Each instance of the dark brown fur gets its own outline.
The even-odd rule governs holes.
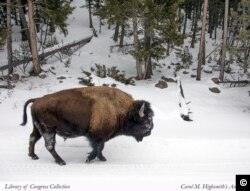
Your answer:
[[[26,109],[28,104],[32,102],[31,113],[34,126],[33,131],[30,136],[29,156],[30,156],[34,159],[38,159],[37,155],[34,152],[35,143],[43,136],[45,140],[45,145],[60,166],[66,164],[55,151],[55,135],[57,134],[65,138],[71,138],[81,136],[86,136],[89,140],[93,150],[87,158],[87,163],[97,157],[102,161],[106,160],[102,153],[105,142],[114,137],[121,134],[128,135],[135,137],[137,141],[141,141],[143,137],[149,135],[153,127],[152,119],[153,113],[148,102],[142,101],[134,101],[132,97],[124,92],[114,88],[102,87],[89,87],[85,88],[81,88],[65,90],[55,93],[47,95],[43,97],[29,100],[25,103],[24,108],[23,125],[27,124],[27,118]],[[139,111],[142,107],[144,103],[144,111],[145,116],[140,116]]]

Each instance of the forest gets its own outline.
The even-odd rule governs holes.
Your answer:
[[[196,76],[197,81],[201,79],[201,71],[206,62],[212,59],[212,54],[220,55],[215,58],[217,63],[217,67],[220,72],[219,79],[224,82],[224,72],[231,73],[233,64],[239,66],[241,71],[240,74],[245,80],[249,80],[250,50],[250,2],[246,0],[203,0],[142,0],[138,1],[132,0],[87,0],[82,2],[82,8],[87,8],[89,13],[89,28],[93,31],[93,35],[97,38],[105,24],[113,33],[114,48],[120,51],[126,51],[134,57],[136,69],[136,80],[149,79],[153,76],[153,70],[160,60],[168,57],[172,51],[178,52],[175,54],[180,59],[179,68],[187,68],[191,65],[196,64],[197,73]],[[29,62],[33,62],[33,68],[29,72],[34,75],[38,75],[42,72],[41,67],[46,61],[46,57],[54,55],[57,51],[66,54],[73,46],[65,47],[48,53],[42,56],[41,52],[59,43],[55,34],[56,30],[67,37],[67,18],[72,14],[74,7],[70,5],[72,1],[60,0],[39,0],[35,1],[15,0],[9,0],[5,1],[1,0],[0,7],[0,46],[3,51],[5,46],[8,54],[6,62],[2,62],[0,68],[4,79],[8,80],[15,67],[21,64],[26,67]],[[206,52],[206,40],[210,39],[214,42],[222,42],[211,52]],[[198,55],[192,55],[189,51],[196,46],[200,46]],[[14,34],[19,33],[21,37],[20,41],[13,38],[13,28],[15,28]],[[94,26],[92,20],[93,15],[99,18],[99,23]],[[124,42],[124,38],[132,38],[131,43]],[[14,41],[18,41],[17,45],[12,46]],[[198,57],[197,62],[193,59],[193,56]],[[80,37],[78,45],[83,43]],[[187,38],[189,43],[184,43]],[[187,24],[190,29],[187,32]],[[210,38],[205,39],[206,34]]]

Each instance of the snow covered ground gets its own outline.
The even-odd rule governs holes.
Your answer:
[[[221,93],[217,94],[212,93],[207,89],[214,85],[211,79],[212,75],[203,73],[201,82],[189,77],[191,73],[185,75],[180,73],[186,101],[191,101],[190,105],[192,122],[186,122],[180,117],[179,98],[179,92],[176,83],[168,83],[169,87],[163,90],[153,87],[163,74],[167,77],[173,77],[173,71],[166,68],[174,57],[166,58],[162,73],[155,71],[152,80],[136,82],[136,86],[126,86],[109,78],[102,79],[93,75],[93,82],[97,85],[117,83],[119,88],[129,93],[136,99],[144,99],[150,102],[155,113],[153,134],[138,144],[133,138],[122,136],[118,137],[106,143],[103,153],[107,159],[107,163],[96,160],[89,164],[84,163],[90,148],[86,138],[68,139],[66,142],[58,136],[56,148],[58,152],[66,162],[67,166],[58,166],[44,146],[44,142],[42,139],[37,143],[36,152],[40,159],[36,161],[31,160],[27,155],[28,149],[29,135],[32,130],[31,117],[28,115],[28,123],[25,127],[19,126],[22,120],[23,105],[27,99],[37,97],[64,89],[78,87],[82,87],[78,82],[78,77],[84,77],[80,70],[90,70],[96,63],[110,67],[115,66],[126,73],[126,76],[135,76],[135,62],[131,56],[118,53],[109,53],[109,46],[115,44],[111,38],[112,31],[107,30],[107,26],[103,26],[102,32],[98,38],[93,38],[91,42],[74,53],[69,69],[63,63],[55,62],[44,65],[42,69],[47,70],[54,66],[55,75],[50,72],[46,73],[47,77],[43,79],[35,77],[24,78],[16,84],[16,88],[10,90],[0,89],[0,114],[1,118],[0,145],[0,190],[19,190],[10,186],[22,186],[21,190],[25,190],[25,185],[29,184],[27,190],[49,190],[52,184],[60,184],[56,190],[104,189],[135,190],[145,189],[150,190],[197,190],[194,184],[200,184],[200,190],[223,190],[222,184],[226,185],[228,189],[234,190],[235,174],[250,174],[250,99],[248,95],[249,87],[242,87],[230,88],[226,86],[219,86]],[[87,11],[78,7],[82,5],[80,0],[76,0],[72,3],[77,6],[69,21],[69,34],[65,42],[82,38],[92,33],[88,28],[88,20]],[[61,76],[67,77],[61,82],[56,78]],[[70,186],[70,188],[62,188],[62,185]],[[197,49],[193,53],[196,58]],[[218,76],[217,72],[212,74]],[[96,19],[96,27],[98,23]]]

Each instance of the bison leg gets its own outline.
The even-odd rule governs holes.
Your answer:
[[[35,145],[37,141],[41,138],[41,135],[37,128],[35,126],[34,124],[33,131],[30,135],[29,144],[29,153],[28,155],[34,160],[40,159],[39,158],[35,153],[34,151],[35,149]]]
[[[89,136],[89,140],[91,145],[93,149],[89,154],[89,155],[86,160],[86,163],[88,163],[97,157],[98,159],[102,161],[106,161],[106,158],[102,155],[102,151],[104,147],[104,142],[100,141],[101,140],[97,140],[93,138],[91,138]]]
[[[51,153],[55,160],[55,162],[59,164],[60,165],[66,165],[65,160],[64,162],[60,156],[59,156],[55,150],[55,141],[56,143],[55,138],[56,134],[54,133],[46,133],[48,132],[44,133],[43,135],[45,142],[45,146],[50,153]]]
[[[98,156],[97,154],[98,159],[102,161],[106,161],[106,158],[103,156],[102,151],[104,147],[104,142],[102,142],[99,144],[98,151]]]

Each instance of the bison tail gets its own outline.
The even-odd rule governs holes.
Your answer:
[[[30,99],[27,101],[26,102],[24,106],[23,113],[23,121],[20,125],[24,126],[25,124],[26,126],[27,120],[27,114],[26,109],[29,103],[30,104],[32,102],[33,102],[37,99]]]

